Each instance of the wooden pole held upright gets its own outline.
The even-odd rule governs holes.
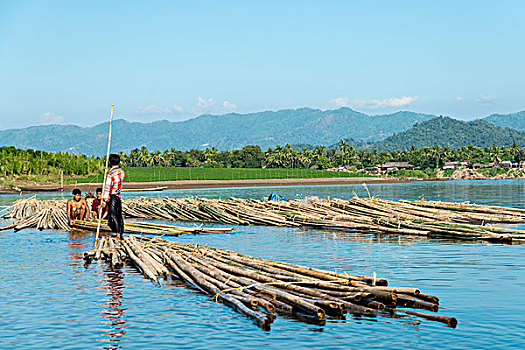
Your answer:
[[[108,142],[106,158],[105,168],[104,179],[102,184],[102,188],[104,192],[104,188],[106,181],[108,170],[109,162],[110,148],[112,132],[112,125],[113,115],[114,105],[113,103],[111,107],[110,120],[109,131]],[[97,248],[100,231],[101,221],[101,208],[99,208],[99,215],[96,235],[95,246]]]

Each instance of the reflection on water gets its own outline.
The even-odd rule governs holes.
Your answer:
[[[107,343],[100,348],[105,349],[117,349],[121,340],[126,333],[126,328],[130,326],[127,325],[125,313],[127,309],[122,307],[125,286],[123,282],[123,272],[119,269],[111,269],[106,263],[103,272],[104,279],[103,286],[106,290],[106,294],[105,297],[99,305],[101,306],[101,315],[103,328],[98,329],[103,332],[101,337],[97,340],[102,342]]]
[[[68,232],[69,238],[68,243],[71,255],[68,259],[68,265],[75,267],[83,266],[83,260],[79,258],[81,258],[83,253],[91,248],[90,243],[92,234],[89,232],[74,229]],[[81,270],[75,269],[75,273],[83,272]]]
[[[322,229],[322,230],[310,228],[295,228],[290,230],[297,238],[306,240],[318,236],[326,240],[331,240],[335,244],[350,239],[355,242],[368,243],[384,243],[395,244],[399,246],[411,244],[423,244],[431,242],[438,242],[442,244],[458,244],[465,245],[469,244],[500,245],[503,243],[472,239],[457,239],[446,237],[440,237],[430,238],[425,236],[413,235],[402,235],[383,233],[373,233],[339,229]],[[509,227],[524,230],[525,225],[498,225],[502,227]]]
[[[103,262],[98,262],[97,266],[100,273],[102,283],[101,288],[106,292],[100,303],[100,317],[102,320],[102,328],[97,328],[101,333],[97,341],[105,343],[98,348],[104,349],[117,349],[122,338],[126,333],[126,328],[130,326],[126,324],[125,310],[122,306],[125,286],[123,280],[124,274],[121,269],[113,269],[107,264]],[[81,279],[85,277],[85,268],[89,267],[82,258],[83,252],[93,248],[92,238],[93,234],[90,232],[82,230],[72,230],[68,233],[69,237],[68,244],[70,250],[70,254],[67,258],[69,266],[74,267],[73,271],[74,275],[70,278]],[[83,283],[80,287],[84,287]]]

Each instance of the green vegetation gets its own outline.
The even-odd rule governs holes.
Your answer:
[[[454,149],[471,144],[481,147],[489,147],[494,144],[500,146],[510,146],[513,144],[525,145],[525,133],[515,130],[494,125],[484,120],[477,120],[469,122],[460,121],[447,117],[438,117],[413,126],[411,129],[391,136],[382,141],[371,146],[380,150],[410,149],[411,147],[420,148],[430,145],[446,146]]]
[[[123,166],[127,173],[127,181],[192,180],[214,179],[219,180],[340,177],[384,175],[377,169],[388,162],[407,162],[412,165],[411,169],[391,171],[386,175],[395,177],[436,178],[436,170],[442,167],[446,162],[467,160],[471,163],[491,164],[506,160],[515,163],[525,160],[525,147],[520,147],[516,144],[509,147],[499,147],[495,145],[483,148],[470,145],[454,149],[444,146],[424,147],[419,149],[412,147],[407,150],[384,151],[356,149],[343,140],[332,148],[317,146],[312,149],[304,148],[298,151],[289,145],[279,146],[262,151],[259,146],[246,146],[239,150],[221,151],[215,149],[180,151],[173,149],[169,150],[149,152],[146,147],[134,149],[128,154],[120,153]],[[102,182],[104,159],[81,155],[24,150],[20,150],[13,147],[2,147],[0,151],[0,183],[11,184],[16,180],[31,180],[39,182],[58,182],[62,170],[65,177],[65,182]],[[491,176],[501,174],[497,167],[481,170],[484,175]],[[346,171],[325,171],[330,168],[345,168]]]
[[[167,181],[190,180],[232,180],[255,179],[276,179],[299,178],[318,178],[341,177],[357,177],[370,176],[360,173],[336,172],[331,171],[300,169],[273,169],[251,168],[203,168],[181,167],[163,167],[156,166],[147,168],[139,167],[127,167],[123,168],[126,174],[126,181],[133,182]],[[77,182],[101,182],[102,176],[91,176],[80,180]]]
[[[51,153],[40,151],[35,151],[31,149],[25,150],[16,149],[15,147],[0,147],[0,183],[7,184],[13,184],[15,180],[27,180],[41,182],[57,181],[63,175],[67,177],[83,177],[92,174],[100,173],[103,169],[102,160],[94,157],[88,157],[84,155],[74,155],[62,153]]]
[[[203,151],[194,149],[184,152],[172,149],[170,150],[149,152],[147,148],[135,149],[128,155],[121,153],[122,165],[126,167],[150,167],[154,166],[171,167],[237,168],[256,168],[319,169],[325,169],[344,166],[354,172],[359,170],[373,171],[377,165],[381,165],[387,162],[409,162],[417,170],[421,170],[441,168],[445,162],[468,160],[472,163],[482,163],[486,164],[508,160],[514,162],[525,160],[525,147],[520,147],[516,144],[506,148],[495,146],[481,148],[470,145],[454,149],[444,146],[424,147],[419,149],[412,147],[407,150],[384,151],[380,152],[376,150],[357,150],[342,139],[333,149],[318,145],[311,150],[305,147],[301,150],[297,150],[288,145],[283,147],[279,146],[262,151],[259,146],[246,146],[240,150],[220,151],[214,148],[208,148]]]
[[[443,177],[447,177],[445,178],[451,177],[455,170],[456,169],[447,169],[443,171]]]
[[[504,168],[497,166],[496,167],[481,169],[476,170],[476,172],[484,176],[491,177],[498,176],[496,175],[501,175],[509,173],[510,168]]]

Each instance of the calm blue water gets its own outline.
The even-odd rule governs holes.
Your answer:
[[[98,348],[156,349],[173,348],[250,348],[254,347],[300,349],[304,348],[355,349],[371,348],[392,349],[476,348],[504,349],[525,347],[525,246],[514,246],[456,243],[445,240],[364,235],[341,232],[264,227],[237,227],[234,235],[207,234],[174,238],[179,241],[212,245],[258,256],[329,269],[336,268],[358,274],[376,273],[394,286],[416,286],[426,293],[439,296],[444,309],[440,313],[457,317],[460,323],[455,330],[441,324],[409,317],[402,319],[356,319],[349,316],[346,321],[332,321],[321,327],[281,317],[274,321],[271,332],[263,332],[244,317],[219,304],[213,303],[209,297],[176,282],[165,283],[162,287],[156,287],[130,267],[114,273],[102,262],[83,267],[83,261],[72,257],[94,246],[94,236],[87,234],[72,234],[61,231],[0,231],[0,348],[69,348],[73,349]],[[421,182],[406,184],[369,185],[370,194],[386,198],[416,199],[423,193],[425,198],[524,207],[524,188],[522,182],[515,180],[494,181]],[[261,197],[275,191],[288,198],[310,195],[350,198],[354,190],[360,197],[368,195],[363,185],[349,186],[321,186],[163,191],[159,196]],[[11,203],[17,196],[0,195],[0,206]],[[39,199],[57,196],[38,194]]]

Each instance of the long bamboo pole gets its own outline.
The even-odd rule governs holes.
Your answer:
[[[113,115],[114,105],[113,103],[111,107],[110,120],[109,132],[108,141],[105,169],[104,180],[102,184],[103,191],[105,186],[108,170],[109,162],[110,148],[112,133],[112,125]],[[99,216],[96,234],[95,246],[97,246],[100,232],[101,221],[100,217],[101,217],[102,208],[99,208]]]

